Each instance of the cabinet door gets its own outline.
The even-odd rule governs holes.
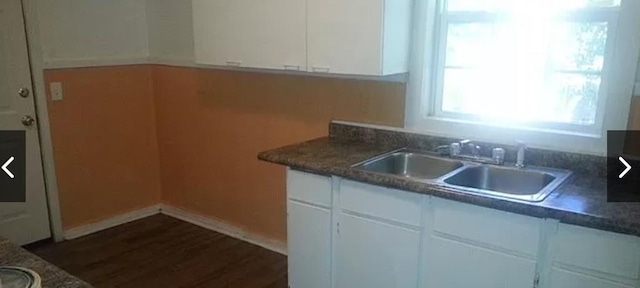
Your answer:
[[[313,206],[290,200],[288,203],[288,267],[289,287],[294,288],[326,288],[330,287],[331,280],[330,276],[331,242],[331,212],[327,209]]]
[[[244,0],[193,0],[193,13],[195,45],[195,58],[197,63],[204,64],[276,69],[305,70],[306,66],[306,35],[305,0],[270,0],[266,1]]]
[[[347,214],[341,214],[337,240],[336,277],[336,288],[413,288],[417,287],[419,247],[419,232]]]
[[[308,16],[307,22],[308,28],[308,70],[312,72],[321,72],[345,74],[370,75],[382,75],[382,40],[384,5],[384,0],[308,0],[307,12]]]
[[[438,237],[433,235],[429,244],[429,259],[426,267],[428,287],[466,288],[470,287],[479,288],[532,288],[535,276],[535,261],[455,241]]]
[[[555,268],[552,269],[550,283],[547,287],[552,288],[631,288],[634,286],[628,286],[621,284],[598,278],[564,270]]]

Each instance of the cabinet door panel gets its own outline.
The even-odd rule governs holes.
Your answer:
[[[556,242],[557,247],[554,261],[570,265],[637,280],[640,269],[640,241],[638,237],[620,234],[564,224],[560,224]]]
[[[384,0],[308,0],[307,8],[308,22],[308,70],[312,72],[324,72],[346,74],[371,75],[382,75],[382,40],[384,5]]]
[[[327,207],[331,207],[332,191],[332,181],[330,177],[313,174],[294,170],[289,170],[287,174],[287,195],[289,199],[291,199],[314,204],[318,206]]]
[[[265,1],[243,0],[193,0],[196,62],[203,64],[224,65],[272,69],[279,69],[306,70],[306,6],[304,0],[273,0]]]
[[[446,234],[476,242],[497,246],[502,248],[527,254],[532,257],[537,257],[538,252],[540,229],[540,219],[511,213],[443,199],[434,199],[434,230]]]
[[[478,247],[459,242],[438,237],[432,237],[429,243],[429,260],[426,268],[428,287],[466,288],[470,287],[479,288],[532,288],[535,275],[535,261],[514,256]]]
[[[572,272],[555,268],[552,269],[550,280],[550,285],[547,286],[550,288],[632,288],[631,286],[627,286],[622,284],[614,283],[606,280],[593,277]]]
[[[353,181],[343,180],[341,184],[340,204],[343,209],[362,214],[376,217],[414,226],[420,226],[420,221],[423,195],[419,194],[376,186]]]
[[[293,201],[288,201],[288,268],[289,286],[292,288],[329,288],[331,281],[330,277],[331,241],[331,214],[329,210]]]
[[[340,228],[338,236],[336,279],[336,288],[387,288],[391,287],[398,288],[417,288],[419,247],[419,232],[347,214],[340,214]]]
[[[194,36],[195,61],[200,64],[221,65],[227,65],[227,61],[239,61],[240,56],[233,47],[241,43],[241,36],[245,27],[237,15],[241,15],[243,6],[240,2],[246,2],[249,0],[240,0],[236,1],[226,0],[193,0],[192,4],[193,10]],[[234,30],[229,28],[234,26]]]

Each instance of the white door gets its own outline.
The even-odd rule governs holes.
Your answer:
[[[336,269],[336,288],[416,288],[418,281],[418,268],[420,233],[416,231],[349,214],[341,214],[338,235]]]
[[[32,90],[31,78],[22,8],[20,0],[1,0],[0,5],[0,130],[26,130],[26,203],[0,203],[0,236],[7,238],[20,245],[29,243],[50,237],[49,217],[47,209],[37,125],[35,121],[29,125],[22,124],[23,117],[27,116],[35,119],[35,111],[33,93],[29,93],[26,97],[21,97],[18,92],[21,88]],[[10,141],[0,139],[0,149],[16,145]],[[0,177],[9,177],[9,175],[0,170]],[[8,159],[0,159],[0,165],[4,164]],[[10,164],[7,169],[11,170],[12,166]]]
[[[288,202],[288,250],[289,288],[329,288],[331,284],[331,210],[299,202],[290,199]]]

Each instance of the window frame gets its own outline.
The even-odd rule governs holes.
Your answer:
[[[439,53],[444,45],[438,36],[446,37],[446,30],[441,23],[440,13],[444,13],[444,0],[417,0],[415,4],[414,26],[409,83],[406,102],[405,128],[417,132],[449,137],[464,138],[510,144],[518,140],[527,142],[531,146],[550,149],[601,155],[606,155],[606,130],[626,130],[633,91],[636,80],[637,59],[640,53],[640,26],[632,20],[640,18],[640,1],[622,0],[619,8],[604,8],[590,9],[575,13],[565,13],[567,18],[573,20],[592,19],[600,17],[608,22],[607,43],[605,50],[605,63],[602,69],[599,95],[595,121],[593,125],[587,125],[538,122],[534,124],[501,126],[500,124],[479,122],[479,117],[468,117],[470,114],[452,115],[445,111],[437,111],[441,107],[442,93],[444,66],[442,56],[446,53]]]

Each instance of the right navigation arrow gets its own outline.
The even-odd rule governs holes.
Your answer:
[[[624,177],[631,169],[632,168],[623,157],[619,157],[619,160],[626,168],[619,176],[620,179]]]

